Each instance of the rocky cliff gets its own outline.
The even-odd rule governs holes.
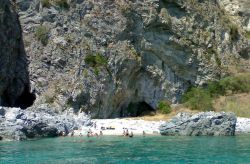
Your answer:
[[[14,4],[12,4],[6,0],[0,0],[0,106],[6,106],[26,108],[32,104],[34,100],[34,96],[30,92],[30,87],[28,70],[28,66],[22,36],[22,32],[17,13],[16,13]]]
[[[244,10],[230,14],[227,9],[227,1],[205,0],[137,0],[133,1],[125,0],[26,0],[18,0],[16,4],[18,9],[23,30],[25,47],[30,61],[29,71],[32,87],[36,88],[38,96],[37,103],[48,103],[62,111],[70,107],[74,108],[76,112],[80,110],[91,113],[93,117],[106,118],[111,117],[128,116],[135,112],[141,104],[146,104],[149,110],[155,110],[160,100],[168,100],[173,103],[178,103],[183,93],[189,87],[193,85],[204,85],[209,80],[219,79],[234,68],[235,63],[245,63],[249,58],[249,15],[248,11]],[[241,64],[242,69],[247,69],[248,65]]]

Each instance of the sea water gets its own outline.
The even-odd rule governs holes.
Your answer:
[[[126,137],[111,137],[107,136],[86,138],[88,137],[71,137],[51,138],[28,141],[16,142],[0,142],[0,164],[16,164],[20,163],[29,164],[47,164],[82,163],[86,164],[99,163],[103,164],[108,163],[141,163],[145,164],[150,163],[202,163],[206,164],[223,163],[227,164],[232,163],[250,163],[250,135],[241,135],[243,136],[223,137],[187,137],[165,136],[150,136],[142,137],[136,136],[132,138]]]

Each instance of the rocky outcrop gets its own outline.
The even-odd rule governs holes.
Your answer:
[[[0,105],[3,106],[20,107],[25,108],[33,104],[34,99],[34,95],[30,94],[30,87],[27,61],[23,43],[22,32],[17,13],[16,13],[14,4],[13,4],[8,0],[0,0]]]
[[[187,113],[180,113],[170,121],[164,124],[160,127],[160,133],[163,135],[176,135],[195,136],[216,136],[223,135],[230,136],[235,135],[235,131],[236,123],[237,119],[234,113],[228,113],[222,112],[218,113],[212,112],[201,112],[203,113],[194,114],[194,115]]]
[[[72,107],[77,111],[83,111],[90,113],[92,117],[105,118],[125,116],[129,116],[133,113],[138,113],[136,108],[131,109],[130,106],[141,106],[133,104],[147,104],[155,111],[160,100],[168,100],[173,103],[178,103],[186,89],[193,85],[205,85],[207,81],[218,79],[226,74],[226,70],[230,70],[248,51],[249,44],[246,38],[244,29],[224,11],[223,6],[216,1],[184,0],[147,0],[141,1],[115,0],[69,0],[67,6],[63,7],[50,0],[46,5],[39,0],[18,0],[17,4],[23,31],[26,51],[30,58],[30,75],[32,86],[36,88],[39,97],[37,103],[49,103],[62,111]],[[92,63],[88,63],[85,59],[87,55],[92,57]],[[99,60],[100,56],[107,60]],[[237,17],[238,22],[242,19]]]
[[[84,126],[91,124],[90,119],[83,113],[76,115],[71,112],[65,112],[62,116],[54,112],[45,105],[41,105],[38,107],[33,107],[26,110],[23,110],[19,108],[6,108],[0,107],[0,135],[2,139],[21,140],[36,138],[41,137],[54,137],[59,135],[62,133],[68,134],[70,132]]]

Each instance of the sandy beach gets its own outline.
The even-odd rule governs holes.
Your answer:
[[[95,133],[99,135],[101,130],[103,135],[115,135],[120,136],[118,135],[123,135],[124,129],[126,132],[127,128],[130,134],[131,131],[135,135],[143,135],[143,131],[144,131],[146,135],[160,135],[159,129],[160,125],[164,123],[166,121],[160,120],[162,121],[148,121],[140,119],[136,120],[137,119],[127,119],[129,118],[124,119],[120,119],[116,118],[118,119],[93,119],[92,122],[93,122],[92,126],[88,127],[82,127],[81,129],[77,130],[74,131],[74,135],[77,136],[82,136],[80,135],[86,136],[89,130],[90,131],[94,134],[96,134]],[[236,134],[245,133],[250,133],[250,118],[246,118],[238,117],[237,119],[236,130]]]
[[[164,121],[147,121],[143,120],[125,119],[94,119],[92,120],[93,124],[92,126],[88,128],[84,127],[83,128],[79,130],[75,130],[74,133],[76,135],[87,135],[87,133],[89,130],[93,132],[93,134],[98,133],[96,134],[100,134],[100,131],[102,131],[103,135],[123,135],[124,130],[127,130],[128,128],[129,133],[132,132],[133,132],[134,135],[143,135],[143,130],[146,134],[147,135],[160,135],[159,130],[160,125],[164,123]]]
[[[241,133],[250,133],[250,118],[237,117],[236,132],[236,134]]]

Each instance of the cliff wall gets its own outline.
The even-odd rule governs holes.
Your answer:
[[[135,104],[148,104],[152,109],[156,109],[158,104],[162,100],[167,100],[172,103],[179,103],[182,94],[192,85],[206,85],[206,81],[218,79],[234,71],[249,69],[248,61],[249,57],[249,18],[246,9],[240,14],[230,13],[226,9],[226,1],[202,0],[137,0],[133,1],[123,0],[76,0],[62,1],[18,0],[17,4],[23,31],[25,47],[30,60],[30,77],[32,85],[36,89],[39,96],[36,103],[48,103],[62,111],[72,107],[77,111],[81,110],[91,114],[95,117],[104,118],[137,115],[137,109]]]

